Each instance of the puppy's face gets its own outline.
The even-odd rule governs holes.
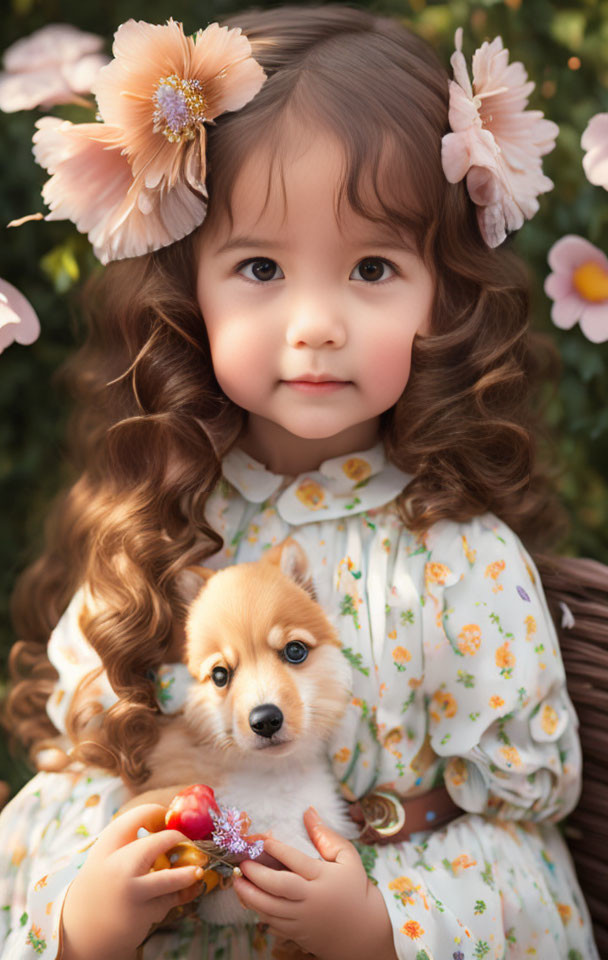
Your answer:
[[[290,539],[270,550],[260,562],[239,564],[217,572],[200,570],[199,575],[208,577],[190,606],[186,623],[186,663],[198,683],[191,690],[185,708],[185,716],[194,734],[207,743],[261,759],[290,754],[317,755],[343,713],[350,695],[351,669],[341,652],[337,634],[314,598],[306,556],[297,543]]]

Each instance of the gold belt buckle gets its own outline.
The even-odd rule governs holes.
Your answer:
[[[371,828],[382,837],[390,837],[400,832],[406,822],[406,812],[401,799],[397,793],[388,789],[378,789],[367,794],[360,799],[360,805],[367,828]]]

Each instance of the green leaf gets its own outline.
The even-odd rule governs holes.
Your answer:
[[[42,269],[52,282],[56,292],[60,294],[67,292],[80,278],[80,269],[74,253],[74,241],[70,238],[65,243],[55,247],[41,259],[40,264]]]

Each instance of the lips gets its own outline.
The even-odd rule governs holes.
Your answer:
[[[327,374],[311,375],[313,374],[304,374],[304,375],[288,380],[285,382],[296,383],[300,382],[317,383],[324,383],[328,382],[335,383],[342,383],[349,382],[337,377]]]
[[[344,381],[318,381],[295,380],[291,381],[284,381],[285,385],[290,386],[293,391],[297,391],[311,395],[324,395],[339,391],[344,387],[348,386],[350,382]]]

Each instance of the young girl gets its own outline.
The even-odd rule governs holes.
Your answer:
[[[458,114],[449,108],[448,76],[426,45],[394,21],[346,7],[286,7],[242,14],[227,23],[250,40],[252,59],[240,61],[250,90],[217,108],[223,74],[207,88],[178,72],[185,41],[173,21],[161,28],[129,21],[116,36],[115,59],[96,92],[104,127],[41,122],[37,157],[55,175],[44,190],[56,217],[72,216],[108,265],[86,292],[92,335],[70,366],[79,408],[72,432],[80,476],[55,508],[46,553],[21,579],[13,602],[18,633],[10,714],[41,770],[4,811],[0,820],[3,960],[43,955],[46,960],[132,960],[141,941],[145,959],[282,957],[281,939],[322,960],[462,960],[535,957],[592,960],[598,956],[572,863],[556,823],[576,806],[582,757],[555,630],[530,550],[547,546],[556,520],[546,478],[536,469],[528,387],[537,370],[524,270],[497,242],[524,218],[520,207],[500,205],[488,182],[446,175]],[[182,643],[178,573],[194,562],[217,568],[254,559],[290,534],[311,558],[319,601],[339,623],[343,652],[353,667],[352,700],[328,756],[345,799],[379,802],[391,790],[402,798],[409,832],[389,823],[388,836],[355,846],[305,815],[319,860],[270,841],[267,850],[288,868],[280,872],[249,860],[235,886],[242,903],[258,912],[262,924],[240,928],[184,923],[146,938],[151,925],[198,892],[192,869],[147,873],[156,856],[175,842],[175,832],[156,833],[165,809],[148,804],[112,819],[130,795],[126,783],[145,791],[146,755],[155,741],[161,701],[155,679],[159,667],[180,661]],[[548,188],[538,169],[546,141],[533,158],[537,193]],[[147,112],[154,89],[154,127],[138,129]],[[219,49],[227,37],[215,28],[209,35]],[[94,166],[100,144],[106,170]]]

